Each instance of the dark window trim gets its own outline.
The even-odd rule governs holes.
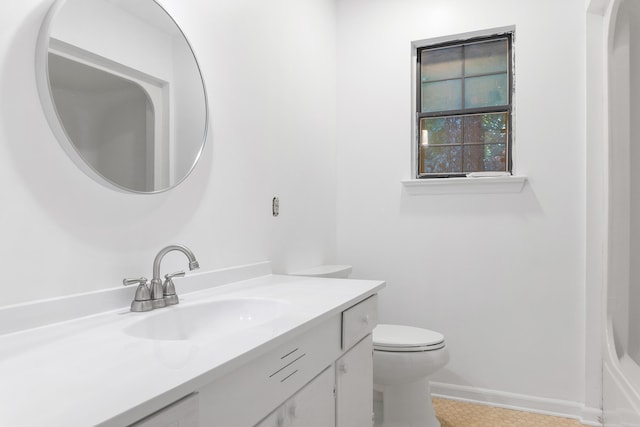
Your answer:
[[[506,168],[509,173],[513,173],[513,159],[512,155],[513,147],[513,103],[515,79],[514,74],[514,51],[515,27],[509,27],[509,29],[486,34],[459,38],[433,43],[414,42],[415,56],[415,101],[416,99],[414,128],[415,136],[415,173],[417,179],[464,177],[469,172],[451,173],[420,173],[421,168],[420,161],[420,119],[427,118],[461,116],[486,113],[498,113],[502,112],[507,114],[508,124],[507,141],[505,149],[506,153]],[[507,39],[508,59],[507,69],[508,77],[508,105],[497,106],[482,108],[475,108],[426,112],[421,111],[422,105],[421,56],[423,51],[449,47],[470,45],[490,41],[500,40]],[[481,144],[442,144],[442,146],[492,145],[490,142]],[[463,68],[462,76],[458,79],[444,79],[429,81],[432,82],[455,80],[462,80],[466,78]],[[476,77],[503,74],[497,72],[476,75],[468,77]],[[462,99],[464,103],[464,82],[462,88]],[[463,48],[463,67],[464,67],[464,54],[465,50]]]

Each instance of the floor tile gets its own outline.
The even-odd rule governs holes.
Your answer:
[[[582,424],[575,420],[564,418],[499,408],[483,405],[457,401],[446,399],[434,398],[433,402],[437,417],[441,423],[441,427],[582,427]]]

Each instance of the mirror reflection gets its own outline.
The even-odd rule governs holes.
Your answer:
[[[201,153],[207,131],[207,107],[204,86],[196,59],[186,39],[171,17],[154,0],[59,0],[54,4],[42,32],[40,59],[44,62],[41,90],[43,105],[51,126],[64,148],[85,172],[105,185],[122,190],[145,193],[164,191],[178,184],[191,172]]]

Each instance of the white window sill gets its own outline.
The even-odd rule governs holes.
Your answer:
[[[498,177],[472,177],[420,179],[405,180],[401,181],[408,194],[415,195],[454,194],[480,194],[503,193],[517,193],[521,192],[526,181],[526,176],[502,176]]]

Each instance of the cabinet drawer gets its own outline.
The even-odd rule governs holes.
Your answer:
[[[377,323],[377,294],[366,299],[342,312],[342,349],[345,350],[357,343],[358,341],[371,332]]]

